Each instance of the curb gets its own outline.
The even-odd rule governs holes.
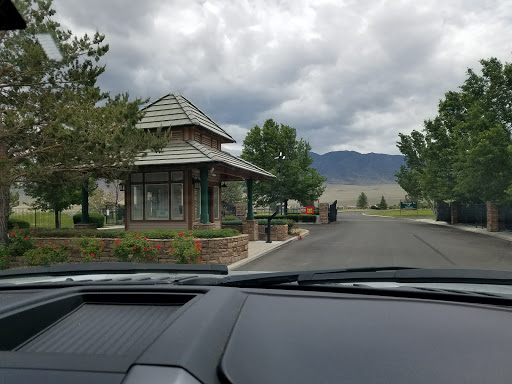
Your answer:
[[[249,263],[262,257],[263,256],[268,254],[290,243],[298,240],[298,236],[288,239],[284,241],[278,245],[269,249],[263,251],[249,258],[249,257],[241,260],[232,264],[228,265],[228,270],[235,269]],[[307,231],[300,235],[304,238],[309,235],[309,230],[305,230]]]

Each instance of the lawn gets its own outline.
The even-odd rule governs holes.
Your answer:
[[[395,217],[401,217],[422,218],[434,218],[434,212],[430,209],[408,210],[404,210],[394,209],[392,210],[375,210],[367,211],[366,214]]]
[[[44,228],[55,228],[55,217],[53,212],[45,212],[37,211],[37,215],[35,217],[34,211],[28,211],[21,213],[15,213],[9,217],[18,220],[23,220],[29,222],[31,227]],[[74,226],[72,216],[62,212],[61,217],[61,228],[71,228]]]

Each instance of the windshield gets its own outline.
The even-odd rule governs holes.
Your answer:
[[[5,23],[0,45],[0,267],[3,271],[63,264],[81,268],[90,263],[181,264],[183,268],[197,264],[226,265],[231,275],[259,272],[341,270],[360,268],[409,267],[420,269],[464,269],[512,271],[512,66],[510,62],[510,9],[505,3],[451,2],[331,1],[231,2],[221,1],[153,1],[145,3],[118,1],[49,1],[11,0],[27,26]],[[75,275],[70,269],[64,275],[10,276],[7,282],[65,281]],[[154,273],[175,280],[175,272],[129,271],[142,279]],[[91,269],[93,281],[111,276]]]

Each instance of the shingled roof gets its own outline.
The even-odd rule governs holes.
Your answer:
[[[235,141],[232,137],[198,108],[183,96],[178,94],[168,94],[149,105],[144,108],[145,115],[136,126],[142,129],[146,129],[174,127],[192,125],[201,127],[211,132],[224,138],[226,142],[234,143]]]
[[[216,163],[227,166],[228,168],[240,170],[254,174],[254,179],[271,179],[276,177],[274,175],[244,160],[225,152],[205,146],[193,140],[185,141],[174,141],[170,143],[160,152],[147,151],[145,156],[141,156],[135,161],[135,165],[139,166],[154,165],[179,165],[209,163]]]

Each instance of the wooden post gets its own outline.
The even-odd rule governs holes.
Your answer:
[[[201,190],[201,221],[200,219],[201,224],[205,224],[209,223],[209,213],[208,208],[209,204],[208,193],[208,168],[200,168]]]
[[[253,181],[252,179],[248,179],[246,180],[247,188],[247,197],[248,201],[247,214],[247,220],[254,220],[253,207]]]

